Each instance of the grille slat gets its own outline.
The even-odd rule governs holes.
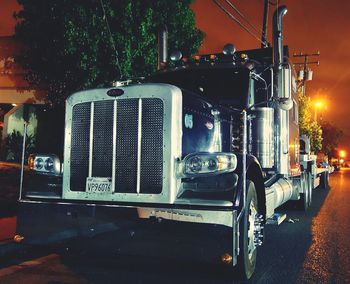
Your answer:
[[[89,160],[89,151],[90,129],[90,122],[91,110],[90,103],[81,103],[83,104],[78,104],[73,107],[72,121],[72,125],[71,158],[71,171],[70,182],[72,191],[85,191],[86,179],[88,174]]]
[[[93,140],[93,148],[92,171],[92,177],[112,177],[112,163],[113,149],[111,146],[113,143],[113,101],[102,101],[94,103],[94,117]]]
[[[142,99],[141,118],[141,144],[138,143],[138,129],[139,103],[138,99],[122,99],[117,101],[116,118],[116,141],[113,141],[114,100],[94,102],[93,123],[92,156],[92,177],[112,177],[113,166],[115,169],[115,193],[136,193],[137,188],[137,168],[138,152],[141,152],[140,171],[140,193],[157,194],[162,193],[163,175],[163,103],[161,99],[150,98]],[[71,162],[71,168],[70,187],[72,191],[85,191],[86,181],[89,171],[89,156],[91,103],[79,103],[72,108]],[[116,149],[115,161],[113,163],[113,143]],[[137,151],[139,146],[142,151]]]
[[[115,188],[117,192],[129,193],[136,192],[137,170],[137,160],[138,116],[138,99],[131,99],[129,100],[119,100],[117,107],[117,134],[116,169],[116,173]]]
[[[142,125],[141,160],[141,179],[140,184],[142,193],[160,193],[162,189],[162,180],[163,158],[163,104],[161,100],[149,99],[143,99],[142,116]]]

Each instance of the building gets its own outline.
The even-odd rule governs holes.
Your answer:
[[[45,95],[40,91],[31,89],[23,78],[24,70],[14,63],[14,56],[20,52],[23,47],[15,41],[13,37],[15,24],[16,23],[13,17],[13,13],[20,8],[16,0],[2,0],[2,8],[0,14],[0,141],[0,145],[1,159],[10,160],[16,160],[14,153],[10,153],[5,145],[7,140],[12,137],[14,132],[18,136],[23,135],[25,120],[28,120],[28,135],[35,137],[37,134],[37,129],[38,125],[37,114],[38,109],[36,105],[43,105]]]

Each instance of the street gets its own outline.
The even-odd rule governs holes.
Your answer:
[[[104,234],[91,238],[78,239],[53,247],[28,247],[2,260],[0,267],[0,283],[230,283],[234,281],[231,275],[225,268],[218,264],[206,263],[201,260],[199,255],[188,256],[184,251],[175,251],[176,242],[163,240],[151,247],[143,242],[143,235],[139,236],[136,232],[124,239],[125,243],[120,245],[116,242],[118,232]],[[330,189],[317,188],[313,191],[313,203],[310,209],[305,213],[294,208],[293,204],[282,207],[280,212],[287,213],[287,218],[280,226],[270,225],[266,226],[266,238],[263,246],[258,253],[258,260],[255,276],[247,283],[350,283],[350,221],[348,217],[350,213],[350,195],[348,191],[350,182],[350,169],[343,169],[339,172],[333,173],[330,178]],[[205,243],[198,241],[198,245],[205,251]],[[146,246],[151,253],[145,251]]]

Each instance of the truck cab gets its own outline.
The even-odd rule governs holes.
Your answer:
[[[263,242],[263,228],[267,219],[272,217],[276,208],[291,199],[299,200],[306,190],[312,190],[311,186],[303,186],[308,181],[309,171],[300,165],[299,150],[298,105],[292,67],[288,60],[287,48],[282,46],[281,37],[282,17],[286,11],[286,7],[280,7],[275,14],[274,21],[276,43],[274,47],[236,52],[232,45],[227,45],[222,53],[199,56],[189,59],[173,56],[175,60],[172,65],[140,81],[121,83],[114,87],[81,91],[70,96],[66,103],[64,157],[62,169],[58,167],[57,157],[35,155],[31,157],[31,168],[43,176],[55,176],[62,179],[61,191],[48,191],[47,187],[25,190],[21,194],[18,221],[18,233],[25,236],[26,241],[41,239],[45,227],[50,234],[72,231],[75,227],[80,233],[85,230],[97,232],[98,226],[110,221],[119,229],[154,219],[171,221],[175,226],[185,223],[204,226],[216,234],[220,231],[216,244],[220,247],[214,256],[231,267],[236,266],[242,278],[249,279],[255,270],[257,249]],[[53,227],[46,224],[48,215],[56,221]],[[33,232],[33,224],[41,229]]]

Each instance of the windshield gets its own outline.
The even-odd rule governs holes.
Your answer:
[[[201,95],[217,103],[221,103],[237,107],[243,107],[247,105],[248,92],[249,88],[249,71],[245,69],[221,68],[210,68],[206,69],[184,69],[171,72],[157,74],[149,78],[151,82],[172,84],[180,88],[188,90]]]

